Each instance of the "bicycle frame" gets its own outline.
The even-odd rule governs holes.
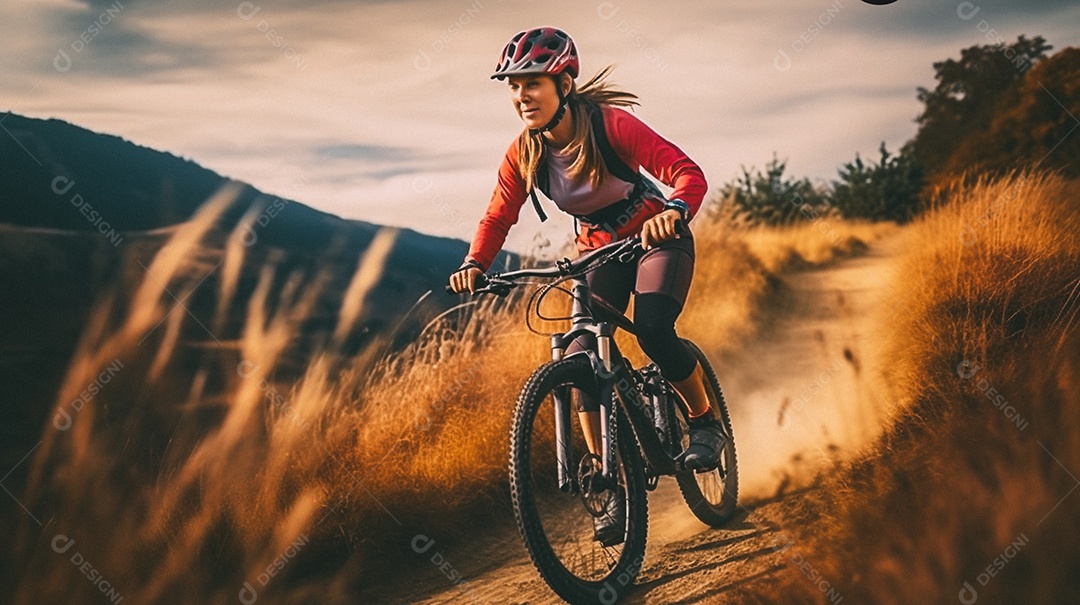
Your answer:
[[[591,334],[595,337],[596,348],[570,354],[588,356],[598,379],[600,401],[602,474],[608,486],[616,485],[618,427],[615,394],[637,442],[640,446],[648,469],[654,475],[672,475],[681,470],[665,447],[657,427],[669,424],[673,419],[666,418],[666,410],[659,407],[654,412],[659,420],[654,420],[646,410],[652,407],[635,383],[634,377],[617,348],[611,347],[615,326],[608,322],[598,321],[589,310],[590,291],[584,279],[574,278],[572,290],[571,326],[567,332],[551,336],[552,360],[564,359],[566,350],[574,340],[583,335]],[[555,403],[555,421],[559,487],[563,492],[574,493],[577,488],[570,445],[572,424],[570,388],[562,387],[554,393]]]
[[[600,390],[602,476],[608,488],[615,485],[618,416],[615,401],[617,398],[643,454],[647,472],[652,476],[672,475],[682,470],[661,440],[676,425],[675,418],[668,417],[668,406],[655,405],[664,394],[652,393],[653,402],[646,401],[641,390],[637,388],[632,371],[612,343],[615,325],[595,319],[590,309],[590,292],[584,277],[587,268],[617,259],[621,262],[629,262],[634,249],[640,245],[640,237],[632,237],[591,251],[572,261],[564,258],[551,267],[519,270],[486,276],[484,286],[475,292],[488,292],[504,296],[517,285],[514,280],[525,278],[568,278],[573,280],[571,326],[566,332],[551,335],[552,360],[561,360],[571,343],[580,336],[590,334],[595,337],[596,346],[571,355],[587,355],[597,377]],[[559,488],[566,493],[577,492],[576,475],[572,468],[571,437],[571,398],[569,389],[564,387],[555,392],[555,422]],[[656,423],[646,411],[655,407]]]

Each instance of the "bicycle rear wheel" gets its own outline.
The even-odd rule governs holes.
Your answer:
[[[540,366],[527,381],[518,400],[511,434],[510,455],[510,481],[514,510],[518,527],[534,565],[547,583],[559,596],[571,603],[613,603],[624,594],[636,577],[643,563],[647,531],[647,506],[643,466],[639,451],[627,424],[620,419],[616,429],[620,464],[618,480],[625,495],[625,542],[607,548],[593,539],[596,496],[583,495],[577,467],[589,454],[576,411],[570,410],[569,470],[575,478],[575,487],[568,494],[559,488],[555,432],[555,392],[568,393],[569,387],[596,393],[597,381],[590,362],[585,357],[573,357]]]
[[[728,410],[716,374],[704,353],[691,341],[683,339],[703,368],[706,390],[713,408],[717,412],[727,439],[718,468],[702,474],[691,470],[676,474],[676,479],[684,499],[695,516],[704,523],[713,527],[719,527],[730,521],[735,514],[738,502],[738,470],[734,436]],[[674,415],[679,422],[683,450],[690,444],[685,412],[680,408]]]

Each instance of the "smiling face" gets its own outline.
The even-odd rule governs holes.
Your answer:
[[[527,127],[531,129],[537,129],[543,127],[553,118],[559,107],[560,100],[554,79],[548,75],[538,74],[511,76],[507,78],[511,99],[517,113]],[[563,84],[564,94],[568,92],[569,87],[564,79]]]

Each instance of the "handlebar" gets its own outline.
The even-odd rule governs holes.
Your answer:
[[[502,273],[484,274],[479,276],[480,285],[473,294],[490,293],[500,296],[506,296],[512,289],[521,285],[518,280],[529,278],[568,278],[579,277],[593,268],[615,259],[621,262],[630,262],[642,251],[640,235],[623,239],[590,251],[574,260],[564,258],[551,265],[544,267],[525,269]],[[456,294],[448,284],[445,289],[448,294]]]
[[[634,260],[642,251],[640,234],[614,242],[590,251],[574,260],[564,258],[547,267],[520,270],[504,273],[482,274],[478,280],[481,286],[472,293],[490,293],[500,296],[508,295],[510,290],[521,285],[517,280],[524,278],[569,278],[578,277],[614,258],[624,263]],[[677,220],[675,227],[676,233],[680,235],[690,234],[688,226],[683,220]],[[456,294],[450,286],[446,284],[445,291],[449,294]]]

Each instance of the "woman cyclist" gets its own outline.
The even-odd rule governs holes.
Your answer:
[[[609,67],[578,88],[579,57],[573,40],[564,32],[549,26],[522,31],[511,38],[503,50],[492,78],[507,81],[513,106],[526,128],[508,148],[499,170],[498,183],[463,265],[451,276],[450,283],[455,292],[475,291],[479,276],[489,268],[527,199],[531,197],[541,220],[545,219],[534,190],[539,187],[561,210],[576,217],[579,227],[576,242],[581,252],[640,233],[645,253],[636,264],[608,263],[586,276],[600,314],[606,306],[624,312],[632,291],[635,295],[634,324],[639,345],[686,401],[690,419],[690,446],[681,456],[685,467],[704,470],[716,468],[723,446],[722,432],[705,392],[702,367],[676,334],[675,322],[686,300],[694,268],[694,244],[690,234],[677,235],[677,223],[689,221],[699,208],[708,187],[702,171],[686,154],[622,108],[637,105],[635,95],[615,89],[605,81]],[[607,547],[622,541],[625,511],[620,493],[611,496],[605,514],[596,519],[595,538]],[[593,396],[575,391],[574,398],[589,450],[596,454],[600,449],[599,403]],[[641,167],[675,190],[670,201],[638,171]],[[577,342],[566,353],[581,349]]]

